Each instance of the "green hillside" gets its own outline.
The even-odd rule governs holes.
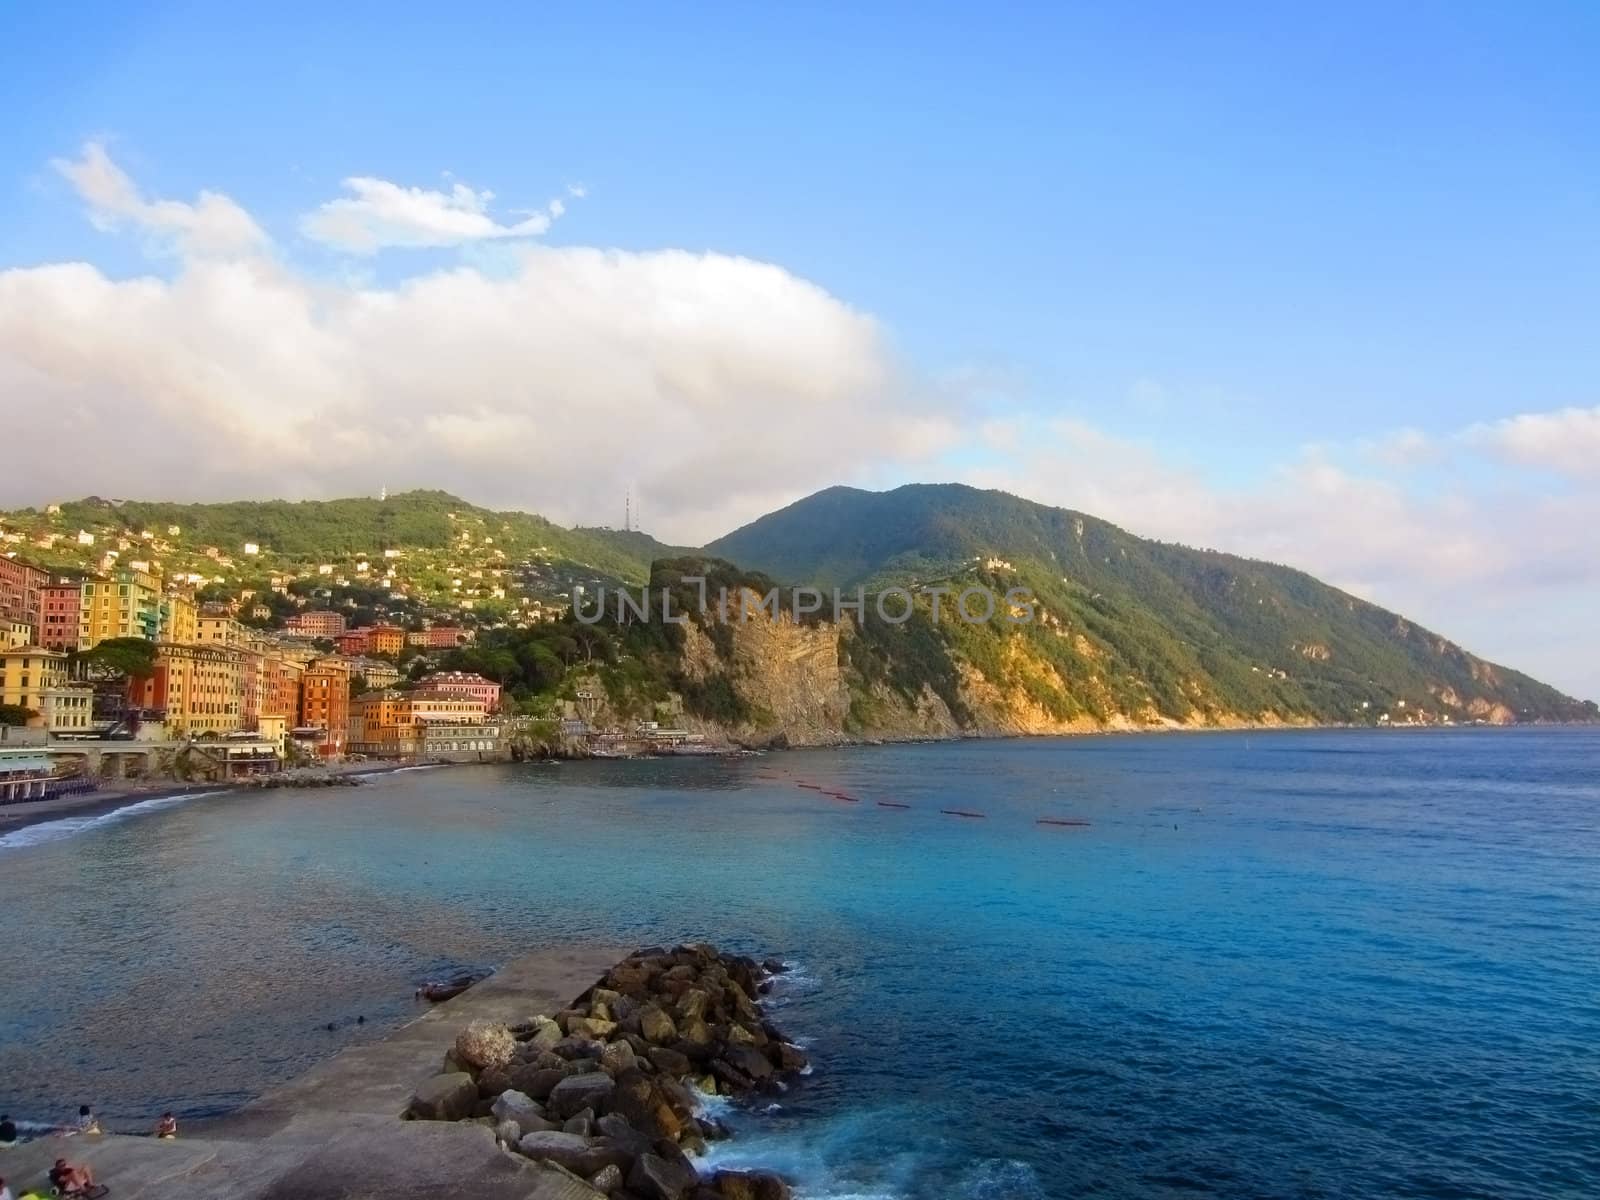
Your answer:
[[[245,542],[259,543],[263,551],[291,559],[329,558],[347,554],[377,554],[387,549],[448,549],[467,535],[480,544],[486,536],[509,556],[526,556],[545,549],[552,557],[584,564],[606,574],[635,582],[647,579],[651,560],[676,550],[638,532],[561,527],[536,514],[484,510],[443,491],[417,490],[380,499],[368,497],[290,502],[280,500],[190,504],[89,499],[62,504],[60,517],[65,525],[92,529],[110,520],[136,532],[147,529],[162,533],[171,525],[179,526],[186,544],[211,544],[237,554]]]
[[[1015,631],[946,623],[942,634],[958,655],[1001,676],[1000,653],[1007,636],[1024,638],[1031,656],[1045,659],[1065,686],[1035,682],[1046,709],[1067,717],[1114,701],[1119,710],[1184,720],[1197,713],[1274,714],[1287,718],[1340,722],[1405,705],[1462,720],[1586,720],[1597,710],[1521,673],[1480,660],[1442,637],[1296,570],[1240,557],[1149,541],[1091,516],[959,485],[909,485],[883,494],[833,487],[745,526],[708,546],[707,551],[784,580],[843,586],[921,583],[955,575],[981,578],[997,587],[1028,586],[1055,622]],[[1010,565],[992,570],[982,564],[993,557]]]

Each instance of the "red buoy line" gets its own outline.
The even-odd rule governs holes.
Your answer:
[[[861,803],[861,799],[846,792],[829,789],[820,784],[807,781],[795,781],[796,786],[845,803]],[[1045,826],[1083,828],[1090,827],[1092,823],[1085,819],[1056,817],[1036,817],[1035,825]],[[972,810],[952,809],[939,809],[940,814],[967,819],[987,819],[988,814]],[[910,810],[913,806],[904,802],[877,800],[874,805],[881,808],[901,810]]]

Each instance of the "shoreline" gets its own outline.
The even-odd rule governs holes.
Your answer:
[[[1161,725],[1041,731],[979,731],[944,734],[902,734],[879,737],[844,736],[834,741],[809,741],[764,746],[730,739],[729,749],[773,753],[836,750],[976,741],[1027,741],[1054,738],[1082,739],[1150,735],[1223,733],[1250,734],[1368,731],[1373,733],[1510,731],[1531,729],[1592,728],[1591,722],[1530,722],[1508,725],[1393,725],[1250,723],[1218,725]],[[90,794],[0,806],[0,840],[21,830],[59,820],[96,818],[149,802],[195,796],[262,790],[262,786],[244,779],[210,783],[180,783],[171,781],[97,790]],[[385,775],[409,770],[509,764],[466,762],[420,763],[377,759],[369,762],[333,764],[315,769],[317,777]],[[579,763],[720,756],[635,756],[605,759],[589,755],[556,755],[543,761]]]
[[[199,783],[164,781],[133,784],[117,788],[102,788],[90,793],[48,800],[28,801],[0,806],[0,838],[27,828],[60,820],[79,819],[89,820],[149,802],[195,796],[263,790],[262,786],[246,779]],[[379,775],[411,769],[483,764],[429,763],[412,763],[393,761],[334,764],[316,769],[317,777]],[[308,782],[307,787],[319,786]]]

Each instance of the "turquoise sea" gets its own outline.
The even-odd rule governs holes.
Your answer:
[[[61,1121],[89,1100],[115,1125],[143,1128],[165,1107],[191,1117],[224,1111],[352,1041],[378,1036],[415,1013],[415,983],[457,965],[489,965],[545,944],[703,939],[795,964],[775,995],[775,1020],[810,1046],[816,1070],[785,1094],[729,1114],[740,1136],[716,1150],[720,1162],[760,1162],[792,1173],[805,1196],[834,1198],[1277,1197],[1591,1198],[1600,1194],[1600,732],[1553,729],[1164,735],[964,743],[773,754],[759,758],[418,770],[374,779],[367,788],[212,796],[20,831],[0,841],[0,1109],[31,1122]],[[800,782],[847,792],[858,804],[827,797]]]

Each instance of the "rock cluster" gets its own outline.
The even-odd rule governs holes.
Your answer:
[[[462,1030],[440,1073],[418,1088],[406,1115],[417,1119],[478,1121],[492,1127],[506,1148],[570,1173],[613,1200],[788,1200],[791,1191],[783,1179],[769,1173],[721,1171],[703,1180],[689,1157],[704,1152],[707,1141],[727,1135],[720,1123],[702,1116],[694,1093],[737,1095],[772,1089],[808,1064],[805,1055],[766,1020],[756,999],[782,964],[722,954],[707,944],[642,949],[618,964],[569,1008],[508,1027],[475,1021]]]

